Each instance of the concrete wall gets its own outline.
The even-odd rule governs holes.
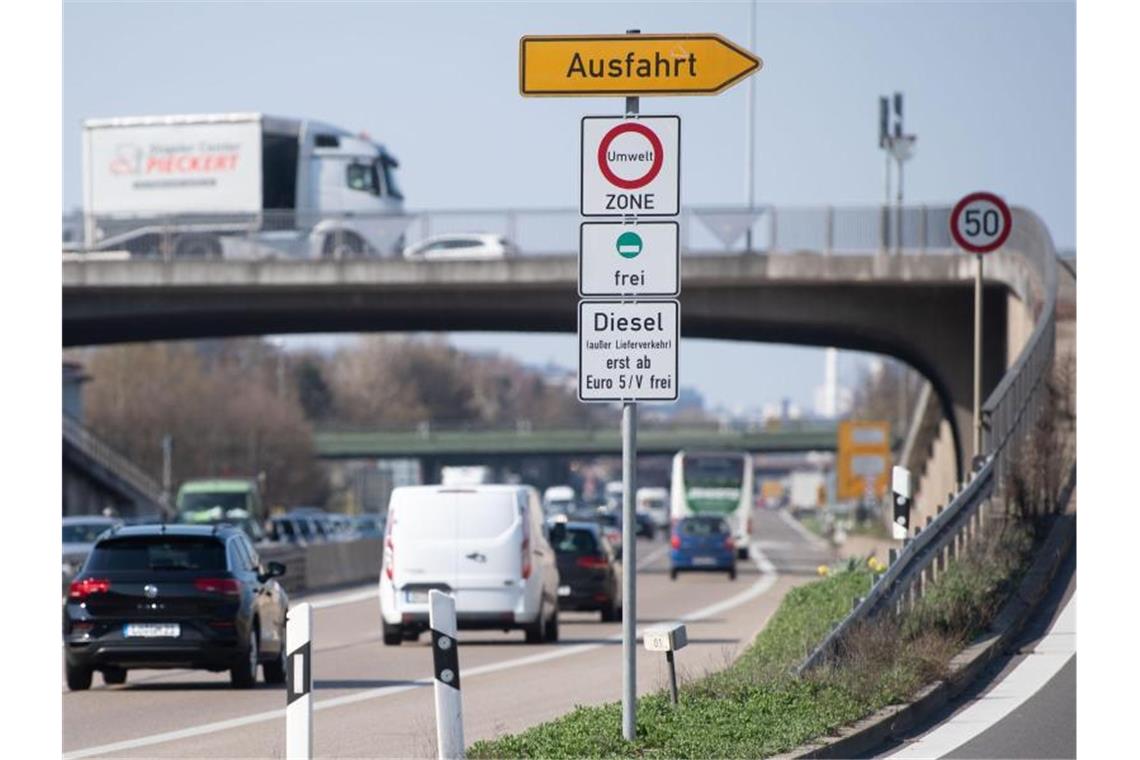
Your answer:
[[[288,545],[267,546],[259,550],[263,562],[278,561],[286,565],[287,571],[280,581],[288,593],[299,593],[370,581],[378,581],[383,542],[380,538],[343,542],[332,542],[315,544],[301,548]]]
[[[948,494],[956,488],[957,462],[953,436],[949,423],[944,419],[940,423],[923,476],[919,479],[915,500],[913,505],[912,526],[924,526],[928,517],[933,517],[937,512],[937,506],[946,504]]]

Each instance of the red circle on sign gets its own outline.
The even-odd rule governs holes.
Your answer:
[[[976,192],[964,196],[954,207],[950,216],[950,230],[952,238],[960,247],[969,252],[977,254],[983,254],[992,252],[1004,245],[1010,235],[1012,227],[1012,216],[1008,205],[997,195],[987,192]],[[958,219],[968,205],[976,201],[984,201],[996,206],[1003,220],[1003,228],[1001,232],[994,240],[987,244],[978,246],[967,241],[960,233],[958,229]]]
[[[662,144],[656,133],[644,125],[634,122],[627,122],[619,125],[610,130],[602,139],[599,145],[597,157],[599,167],[605,179],[614,185],[623,189],[635,189],[643,187],[651,182],[660,172],[663,162],[663,151]],[[634,132],[640,134],[649,141],[654,152],[654,157],[652,165],[647,173],[641,177],[629,180],[624,179],[618,176],[611,170],[605,157],[609,146],[615,138],[627,132]]]

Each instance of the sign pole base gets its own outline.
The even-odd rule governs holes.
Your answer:
[[[622,464],[623,486],[622,521],[622,618],[623,682],[622,715],[623,737],[630,742],[636,738],[636,530],[635,514],[636,464],[637,402],[625,402],[622,409]]]

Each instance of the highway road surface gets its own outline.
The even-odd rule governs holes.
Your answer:
[[[314,604],[314,753],[324,757],[435,757],[430,637],[398,647],[382,646],[375,586],[371,585],[310,599]],[[63,693],[64,757],[282,757],[285,737],[284,690],[262,684],[254,691],[232,691],[227,674],[186,671],[138,671],[121,687],[94,686],[89,692]],[[688,626],[689,646],[677,656],[682,680],[725,666],[762,628],[789,589],[815,578],[815,568],[832,557],[827,545],[791,527],[777,512],[757,511],[753,561],[740,563],[738,580],[730,582],[726,574],[682,574],[676,582],[669,580],[666,542],[638,542],[638,625],[682,619]],[[516,731],[567,712],[576,705],[620,700],[621,672],[620,623],[600,623],[597,614],[563,612],[561,616],[561,639],[557,644],[525,645],[522,632],[461,632],[460,655],[466,742]],[[664,657],[638,649],[638,682],[641,693],[663,688],[666,675]]]
[[[1017,758],[1021,759],[1076,758],[1076,589],[1074,549],[1060,570],[1051,591],[1023,632],[1012,655],[991,666],[977,683],[928,724],[876,756],[902,759],[935,758]]]

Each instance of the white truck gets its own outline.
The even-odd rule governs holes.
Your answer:
[[[132,256],[195,257],[340,257],[391,254],[403,248],[403,233],[411,218],[403,214],[403,198],[395,179],[396,158],[369,137],[313,120],[277,117],[258,113],[232,113],[91,119],[85,121],[83,132],[83,250],[128,250]]]
[[[489,466],[477,465],[469,466],[442,466],[440,472],[440,484],[446,486],[469,486],[489,484],[493,481],[493,471]]]
[[[824,505],[826,501],[826,478],[823,472],[812,470],[804,470],[802,471],[793,471],[789,477],[789,505],[792,510],[814,510]]]

